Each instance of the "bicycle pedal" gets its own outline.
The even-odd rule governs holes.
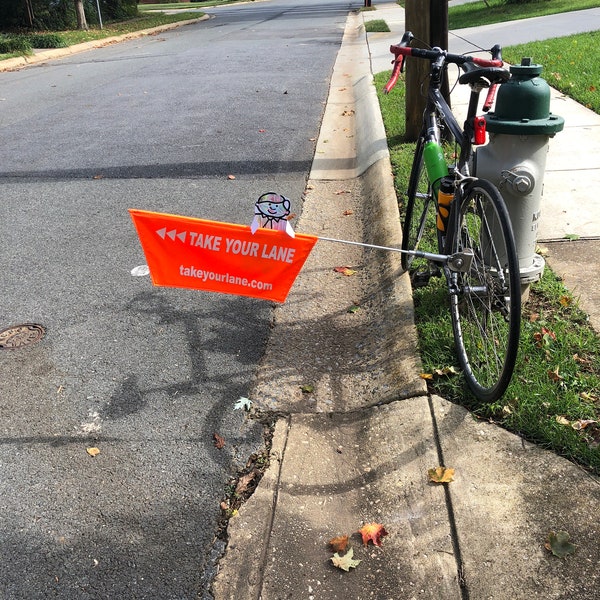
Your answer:
[[[427,286],[429,282],[432,277],[440,277],[442,274],[441,270],[437,267],[434,267],[427,270],[416,271],[412,271],[410,274],[411,283],[413,288],[419,288]]]

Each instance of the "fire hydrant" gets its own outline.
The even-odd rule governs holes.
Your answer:
[[[526,295],[530,283],[540,280],[545,266],[544,259],[535,252],[549,139],[564,128],[564,119],[550,113],[550,89],[546,81],[540,77],[543,66],[531,63],[531,58],[523,58],[520,65],[510,67],[511,78],[499,88],[494,112],[489,113],[486,117],[486,128],[489,135],[489,143],[477,149],[474,167],[477,176],[492,181],[498,188],[507,206],[511,219],[519,261],[522,292]]]

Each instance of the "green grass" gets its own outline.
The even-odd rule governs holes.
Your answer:
[[[97,26],[91,26],[88,31],[82,31],[74,30],[54,32],[64,40],[66,46],[132,33],[145,29],[178,22],[184,20],[197,19],[204,15],[200,12],[185,12],[192,8],[203,8],[228,4],[239,2],[239,0],[208,0],[203,2],[139,5],[139,16],[125,21],[104,23],[102,30]],[[21,56],[30,52],[0,53],[0,60]],[[176,14],[167,14],[160,12],[162,10],[177,10]]]
[[[390,32],[390,28],[384,20],[380,19],[368,21],[365,22],[365,30],[367,33],[382,32]]]
[[[487,0],[487,3],[482,1],[453,6],[451,4],[448,11],[449,29],[458,29],[541,16],[598,7],[600,3],[596,0],[544,0],[513,4],[506,4],[501,0]]]
[[[139,17],[120,22],[106,23],[103,28],[93,27],[86,31],[72,30],[56,32],[65,43],[66,46],[117,36],[159,26],[178,22],[183,20],[196,19],[202,16],[202,13],[196,12],[179,12],[173,15],[169,15],[158,12],[155,13],[149,12],[147,13],[140,13]],[[0,60],[20,55],[13,53],[11,54],[0,54]]]
[[[419,345],[424,372],[436,375],[431,385],[435,392],[452,401],[466,406],[481,418],[489,419],[522,436],[573,460],[596,473],[600,473],[600,427],[597,422],[584,426],[587,420],[600,421],[600,339],[589,326],[587,316],[578,308],[576,300],[547,267],[542,280],[531,287],[530,298],[523,311],[522,330],[518,362],[513,379],[504,397],[493,405],[483,405],[470,396],[461,377],[451,373],[459,366],[455,355],[445,282],[440,278],[432,278],[427,287],[414,289],[415,317],[419,334]],[[405,142],[404,86],[401,80],[389,96],[380,95],[380,104],[388,139],[397,193],[402,214],[403,195],[407,187],[415,144]],[[376,88],[381,90],[390,72],[375,76]]]
[[[529,43],[504,49],[503,58],[513,64],[519,64],[523,56],[532,57],[534,62],[543,65],[542,77],[552,86],[595,112],[600,114],[600,31],[575,35],[549,40]]]

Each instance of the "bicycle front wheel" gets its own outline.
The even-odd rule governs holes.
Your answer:
[[[435,244],[437,240],[435,213],[435,205],[423,158],[424,140],[421,136],[417,142],[407,191],[402,232],[402,249],[412,251],[421,249],[432,252],[438,252]],[[402,266],[405,271],[419,271],[428,269],[428,262],[424,259],[417,259],[412,255],[403,253],[401,258]],[[428,240],[427,247],[421,247],[422,240]]]
[[[496,187],[488,181],[479,179],[467,184],[456,208],[461,212],[450,221],[454,224],[448,241],[449,253],[471,251],[473,255],[472,264],[467,272],[448,272],[452,325],[459,362],[468,385],[477,398],[486,402],[493,402],[504,394],[512,376],[517,356],[520,332],[521,298],[519,267],[511,223],[505,204]]]

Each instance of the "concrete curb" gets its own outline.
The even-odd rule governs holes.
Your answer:
[[[365,33],[362,15],[351,15],[348,20],[332,76],[325,114],[323,120],[327,135],[321,135],[318,140],[310,178],[316,180],[352,179],[360,176],[379,160],[387,161],[391,171],[386,133],[380,113],[374,114],[373,107],[379,105],[370,68],[370,59],[365,39]],[[354,143],[349,143],[350,138],[354,138]]]
[[[275,426],[269,458],[270,464],[261,480],[259,485],[240,511],[239,515],[230,519],[228,529],[227,561],[225,565],[221,562],[219,574],[214,591],[215,600],[221,599],[240,600],[241,598],[258,599],[260,595],[277,500],[279,481],[291,424],[291,419],[278,419]]]
[[[289,414],[322,412],[345,412],[425,394],[427,385],[418,377],[420,360],[416,352],[417,342],[409,277],[401,276],[400,253],[319,242],[311,254],[285,305],[277,309],[274,322],[279,333],[271,338],[252,393],[256,408],[269,412]],[[348,42],[355,51],[359,42],[364,53],[364,29],[361,17],[354,15],[349,18],[336,64],[301,218],[296,227],[298,231],[339,239],[397,248],[401,243],[400,219],[386,137],[372,79],[368,57],[358,51],[348,63]],[[358,277],[339,279],[333,272],[335,265],[358,265]],[[307,398],[301,391],[302,380],[312,382],[316,390]],[[360,306],[360,312],[349,319],[341,314],[354,303]],[[335,161],[334,156],[342,146],[347,156]],[[352,219],[341,217],[343,209],[351,209]],[[294,365],[289,364],[289,356],[294,356]]]
[[[37,52],[32,56],[26,56],[9,59],[0,62],[0,72],[7,71],[11,71],[41,63],[51,60],[73,55],[114,44],[123,41],[140,38],[194,23],[209,19],[210,15],[203,15],[202,17],[159,26],[126,34],[119,36],[115,36],[78,44],[64,48],[44,50]]]

